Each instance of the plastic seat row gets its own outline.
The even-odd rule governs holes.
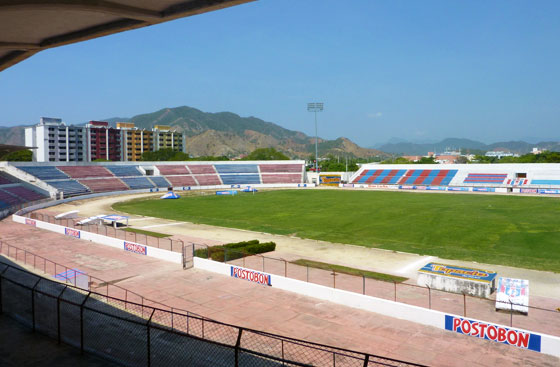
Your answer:
[[[69,176],[57,168],[53,166],[17,166],[17,168],[34,176],[41,180],[45,181],[50,180],[65,179],[69,178]]]
[[[48,184],[63,192],[65,197],[87,194],[91,192],[89,189],[75,180],[69,179],[71,180],[64,180],[48,182],[50,183]]]
[[[463,181],[465,183],[488,183],[503,184],[503,183],[507,177],[507,174],[503,174],[481,173],[469,173]]]
[[[138,170],[137,166],[128,165],[126,166],[122,166],[118,165],[120,166],[105,166],[112,174],[118,177],[127,177],[142,176],[142,173]]]

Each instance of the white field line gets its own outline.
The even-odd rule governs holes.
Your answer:
[[[129,218],[129,222],[135,221],[139,221],[148,220],[157,219],[153,217],[141,217],[139,218]]]
[[[431,256],[425,257],[424,257],[403,267],[396,272],[399,273],[403,274],[408,272],[416,268],[418,268],[431,260],[435,258],[436,257]]]
[[[187,223],[185,222],[177,222],[175,223],[169,223],[165,224],[151,225],[147,226],[139,227],[141,229],[145,229],[161,227],[168,226],[181,225]]]

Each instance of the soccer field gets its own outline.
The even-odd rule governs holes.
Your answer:
[[[469,195],[366,191],[316,190],[281,190],[231,196],[201,195],[185,197],[177,200],[141,199],[119,203],[112,206],[117,210],[134,214],[277,234],[290,235],[306,238],[437,256],[443,258],[473,261],[560,272],[560,200],[555,198],[488,195]]]

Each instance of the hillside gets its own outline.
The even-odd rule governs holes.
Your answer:
[[[231,112],[207,113],[188,106],[172,108],[166,108],[155,112],[138,115],[128,119],[120,118],[112,118],[105,120],[110,122],[125,121],[133,122],[139,128],[150,128],[158,124],[171,126],[184,133],[187,137],[187,151],[191,156],[215,155],[224,155],[232,157],[249,153],[258,148],[272,147],[283,152],[292,158],[307,158],[313,155],[314,149],[314,137],[310,137],[301,132],[289,130],[273,123],[264,121],[255,117],[242,117]],[[319,155],[324,156],[328,154],[339,155],[347,154],[351,156],[363,158],[378,156],[384,157],[389,155],[378,150],[363,148],[345,138],[341,138],[334,140],[327,140],[319,139]]]
[[[499,142],[491,144],[486,144],[481,142],[468,139],[448,138],[439,142],[426,144],[413,143],[402,141],[384,144],[379,147],[380,150],[393,154],[416,155],[425,155],[429,152],[436,152],[441,153],[448,149],[458,150],[465,149],[483,152],[495,150],[508,151],[520,154],[525,154],[530,152],[534,146],[551,151],[556,151],[560,150],[560,142],[541,142],[533,144],[522,141]]]

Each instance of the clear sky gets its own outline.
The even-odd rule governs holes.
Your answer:
[[[314,136],[313,115],[306,111],[306,102],[325,102],[325,110],[319,116],[319,136],[330,139],[345,136],[366,147],[396,137],[417,141],[432,141],[447,137],[471,138],[489,142],[517,139],[560,139],[560,1],[476,0],[451,1],[347,0],[262,0],[231,8],[42,52],[0,73],[0,126],[37,123],[40,116],[62,117],[67,123],[80,123],[93,119],[127,117],[168,107],[186,105],[210,112],[230,111],[243,116],[255,116]]]

